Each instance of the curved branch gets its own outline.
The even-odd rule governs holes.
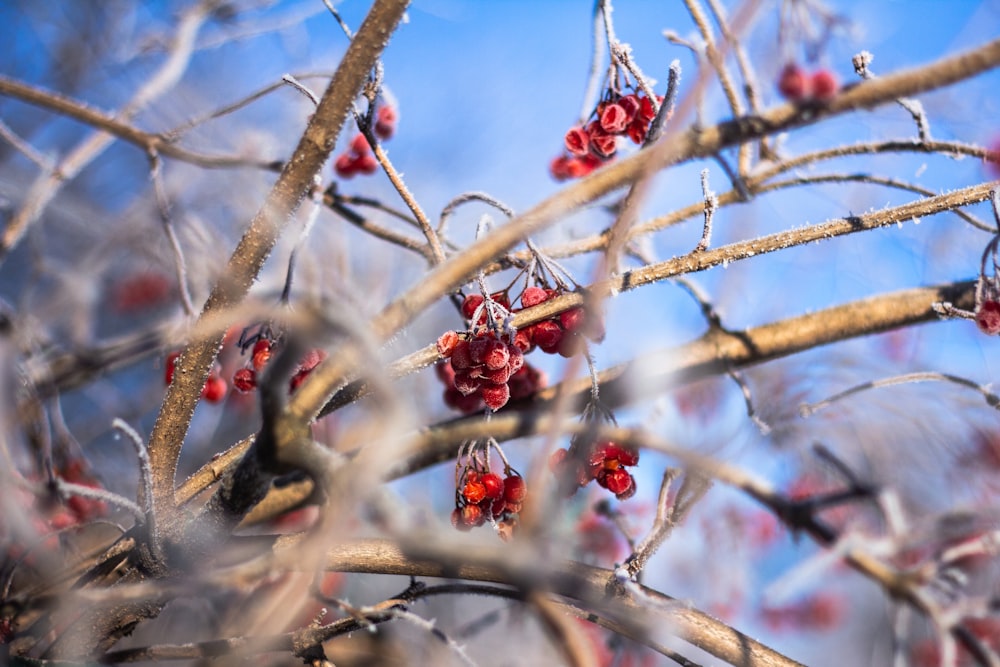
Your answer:
[[[87,105],[54,92],[44,90],[0,74],[0,95],[14,98],[33,105],[48,109],[94,127],[142,149],[147,153],[175,159],[208,168],[248,167],[275,170],[280,167],[280,162],[257,160],[235,156],[219,156],[200,153],[186,149],[172,142],[167,136],[143,131],[110,115],[97,110]]]
[[[546,566],[538,561],[514,558],[507,549],[463,547],[458,559],[455,552],[429,541],[420,546],[410,545],[403,549],[387,540],[370,539],[338,545],[327,552],[326,567],[333,571],[436,577],[448,577],[504,584],[528,590],[540,588],[569,599],[589,603],[600,613],[618,621],[623,632],[641,641],[644,634],[657,628],[669,628],[687,642],[731,664],[752,667],[791,667],[799,664],[710,616],[655,590],[642,586],[637,587],[644,600],[627,589],[608,590],[608,583],[614,579],[613,571],[572,561]],[[639,611],[651,618],[648,625],[637,627]]]

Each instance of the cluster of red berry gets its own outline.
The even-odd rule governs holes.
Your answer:
[[[278,342],[268,328],[264,327],[251,337],[246,334],[253,329],[247,329],[236,345],[243,354],[250,350],[250,358],[244,365],[233,372],[232,385],[239,393],[248,393],[257,389],[259,375],[275,353]],[[289,393],[293,393],[317,365],[326,359],[328,353],[319,349],[313,349],[304,356],[289,382]],[[217,363],[210,373],[202,390],[201,397],[208,402],[217,403],[225,398],[229,386],[222,376],[223,371]],[[176,361],[181,352],[174,352],[167,356],[165,367],[165,383],[169,385],[174,377]]]
[[[228,383],[221,377],[219,365],[215,365],[206,380],[201,392],[201,397],[208,402],[215,403],[221,402],[225,398],[228,388]],[[165,369],[165,385],[171,384],[174,376],[176,361],[180,355],[180,351],[174,351],[166,358]]]
[[[576,440],[566,449],[557,449],[550,458],[549,466],[560,482],[560,488],[568,495],[575,493],[577,489],[587,485],[592,480],[596,480],[600,486],[609,490],[621,501],[633,496],[636,491],[636,483],[634,477],[624,468],[635,466],[639,459],[639,451],[607,440],[587,444],[582,440]]]
[[[602,164],[612,159],[616,154],[619,136],[627,135],[634,143],[641,144],[645,141],[651,123],[656,114],[656,106],[643,93],[622,95],[609,90],[605,97],[597,106],[591,116],[591,121],[584,126],[575,126],[566,133],[564,140],[565,153],[555,158],[550,165],[550,172],[555,179],[564,180],[585,176]],[[658,103],[662,102],[662,97],[658,95]]]
[[[233,386],[242,393],[249,393],[257,388],[257,376],[264,368],[270,360],[275,350],[277,342],[268,336],[260,334],[253,343],[250,359],[247,365],[235,372],[233,378]],[[299,363],[295,372],[289,382],[289,393],[294,392],[312,371],[317,366],[326,359],[327,353],[320,349],[313,349],[308,352]]]
[[[372,174],[378,169],[378,164],[366,137],[362,133],[358,133],[352,140],[348,151],[338,156],[334,163],[334,169],[337,175],[343,178],[352,178],[356,173],[367,174]],[[397,112],[392,106],[384,105],[377,109],[374,128],[373,129],[376,136],[383,140],[388,140],[394,135],[398,118]]]
[[[506,290],[491,294],[488,300],[480,294],[471,294],[464,299],[460,310],[476,333],[463,334],[453,331],[444,332],[437,342],[438,353],[448,361],[436,365],[437,376],[445,384],[444,401],[450,407],[468,414],[488,407],[495,411],[507,404],[509,400],[527,398],[546,385],[545,375],[525,361],[524,355],[538,348],[547,353],[570,357],[583,349],[582,335],[599,342],[605,335],[600,324],[587,321],[583,308],[574,308],[517,330],[508,342],[498,338],[488,326],[490,319],[501,329],[506,316],[537,305],[562,294],[559,290],[528,286],[520,295],[521,308],[513,308]]]
[[[813,102],[824,103],[832,99],[837,93],[839,89],[839,82],[835,74],[827,69],[820,69],[810,74],[797,64],[789,63],[781,71],[778,82],[778,90],[783,97],[792,102],[801,103]]]
[[[517,345],[498,339],[489,330],[467,338],[454,331],[448,331],[437,340],[438,354],[451,361],[437,365],[438,377],[446,384],[445,403],[466,413],[474,412],[486,406],[495,411],[503,407],[515,395],[510,381],[520,374],[513,385],[521,392],[532,370],[526,370],[523,352]]]
[[[452,523],[458,530],[466,530],[483,525],[488,519],[512,527],[515,522],[514,516],[520,512],[527,493],[526,483],[521,476],[511,471],[504,477],[489,471],[483,472],[467,467],[459,480],[456,496],[456,507],[452,514]]]

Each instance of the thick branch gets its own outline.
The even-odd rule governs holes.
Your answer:
[[[224,272],[205,305],[201,318],[230,307],[245,296],[280,234],[313,184],[315,176],[329,157],[350,108],[408,4],[407,0],[377,0],[351,43],[309,123],[292,157],[285,166],[272,190],[233,253]],[[169,386],[150,440],[150,458],[154,473],[153,485],[154,505],[160,512],[174,506],[174,477],[181,447],[203,384],[222,341],[221,335],[213,338],[193,341],[178,359],[174,382]]]

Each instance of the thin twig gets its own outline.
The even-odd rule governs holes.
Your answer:
[[[116,417],[112,422],[112,427],[124,434],[134,447],[139,461],[140,475],[140,491],[138,495],[147,519],[152,511],[152,475],[146,446],[143,440],[136,430],[123,420]]]
[[[182,248],[171,220],[169,200],[163,181],[162,172],[162,163],[158,156],[154,154],[150,157],[151,166],[150,171],[158,213],[173,254],[176,278],[183,308],[185,313],[189,317],[194,317],[196,313],[189,290],[186,263]]]
[[[10,143],[14,148],[37,166],[44,171],[48,171],[53,168],[52,161],[42,154],[29,143],[18,135],[5,123],[0,118],[0,137]]]
[[[710,189],[708,180],[709,170],[706,168],[701,171],[701,182],[704,201],[704,215],[703,230],[701,238],[695,249],[696,252],[706,251],[710,246],[713,216],[719,204],[716,194]]]
[[[921,142],[928,142],[931,138],[929,122],[922,104],[919,100],[907,97],[900,97],[896,102],[911,115],[918,129],[918,137]],[[855,71],[862,79],[869,80],[876,78],[869,66],[875,57],[868,51],[862,51],[853,57],[852,61]]]
[[[445,260],[445,255],[438,235],[421,207],[409,190],[399,173],[392,164],[377,138],[370,124],[363,122],[359,116],[355,116],[359,126],[373,150],[375,157],[385,172],[390,181],[414,216],[428,243],[434,264],[442,264]]]
[[[981,385],[966,378],[950,374],[937,372],[915,372],[866,382],[855,386],[820,401],[800,405],[799,412],[802,417],[808,417],[836,402],[867,390],[903,384],[930,381],[941,381],[948,382],[972,389],[981,394],[989,406],[1000,410],[1000,396],[992,392],[989,385]]]
[[[282,76],[282,82],[289,85],[306,97],[312,102],[314,106],[318,106],[319,102],[319,97],[309,88],[297,80],[292,74],[287,73]]]
[[[752,394],[749,386],[741,372],[731,368],[728,371],[729,377],[734,380],[741,391],[745,404],[747,415],[756,426],[761,434],[766,436],[771,432],[771,428],[758,414],[754,406]]]

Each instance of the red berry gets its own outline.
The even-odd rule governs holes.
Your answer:
[[[450,363],[442,362],[435,365],[435,372],[438,378],[447,386],[453,386],[455,372]]]
[[[555,353],[558,349],[560,343],[564,334],[563,330],[559,324],[551,320],[544,320],[533,325],[533,340],[542,350],[548,353]]]
[[[600,116],[600,126],[606,132],[612,134],[619,134],[624,132],[629,120],[625,111],[618,103],[613,103],[606,106]]]
[[[621,108],[624,111],[627,122],[631,123],[637,116],[640,110],[640,103],[638,97],[634,94],[630,94],[620,98],[617,103]]]
[[[371,152],[371,148],[366,137],[362,133],[358,133],[352,140],[350,146],[351,151],[358,155],[364,155]]]
[[[588,128],[588,133],[590,137],[589,147],[593,154],[605,159],[611,157],[615,152],[617,148],[617,140],[615,135],[607,133],[599,124],[592,123]]]
[[[635,144],[640,145],[645,142],[648,132],[650,121],[644,120],[641,116],[637,116],[629,125],[627,129],[627,133],[629,137]]]
[[[548,293],[542,288],[534,286],[528,286],[522,293],[520,297],[522,307],[529,308],[539,304],[549,299]]]
[[[354,162],[354,157],[348,153],[344,153],[337,157],[334,163],[334,169],[337,175],[343,178],[352,178],[356,170]]]
[[[495,338],[489,338],[482,355],[483,362],[487,369],[494,371],[506,368],[510,360],[510,353],[506,343]]]
[[[793,63],[788,63],[782,70],[779,76],[778,83],[778,89],[781,95],[786,99],[793,102],[801,101],[812,95],[812,91],[813,81],[802,68]]]
[[[482,376],[486,381],[492,384],[506,384],[509,380],[514,371],[508,366],[504,366],[503,368],[492,370],[486,370]]]
[[[481,381],[477,378],[472,377],[467,371],[456,372],[454,379],[454,386],[463,396],[468,396],[477,392],[482,385]]]
[[[584,312],[582,308],[574,308],[567,311],[562,312],[559,316],[560,323],[566,332],[574,332],[580,328],[584,321]]]
[[[471,527],[480,526],[485,522],[485,516],[479,506],[475,504],[471,504],[462,508],[462,519],[465,524]]]
[[[569,358],[581,352],[584,348],[584,342],[579,334],[571,332],[565,332],[556,351],[561,356],[565,358]]]
[[[524,366],[524,354],[520,348],[515,344],[507,344],[507,348],[509,357],[507,367],[512,374],[517,372]]]
[[[452,351],[450,363],[453,370],[457,372],[469,369],[473,365],[473,361],[471,355],[469,342],[465,340],[459,340]]]
[[[380,138],[384,140],[390,139],[394,135],[398,118],[398,114],[395,107],[384,105],[379,107],[376,113],[376,121],[374,129],[375,134]]]
[[[242,393],[246,393],[254,390],[257,386],[255,369],[247,368],[237,370],[233,377],[233,387]]]
[[[639,111],[637,117],[647,122],[651,122],[656,116],[656,111],[650,98],[643,96],[639,98]],[[658,97],[659,101],[662,102],[662,97]]]
[[[504,486],[503,479],[498,475],[491,472],[483,475],[480,481],[485,489],[485,497],[491,501],[503,496]]]
[[[461,308],[462,313],[466,320],[470,320],[474,317],[475,312],[484,301],[484,297],[479,294],[469,294],[463,301]]]
[[[300,367],[304,370],[311,370],[317,366],[327,358],[327,354],[324,350],[318,349],[313,349],[308,352],[300,363]]]
[[[565,466],[565,462],[569,454],[568,449],[561,448],[556,450],[550,455],[548,464],[551,472],[556,473],[560,471]]]
[[[490,298],[496,303],[503,307],[504,309],[510,311],[511,305],[509,297],[505,291],[499,291],[490,295]]]
[[[487,497],[487,491],[485,485],[479,481],[469,481],[463,486],[462,495],[469,504],[477,504]]]
[[[205,384],[202,390],[201,395],[206,401],[214,403],[221,401],[225,396],[228,386],[224,379],[217,375],[210,375]]]
[[[1000,178],[1000,138],[998,138],[993,140],[989,151],[984,158],[986,168],[990,174],[990,178]]]
[[[522,477],[516,475],[506,476],[503,482],[503,499],[508,504],[518,504],[523,502],[527,494],[526,483]]]
[[[374,174],[378,167],[378,163],[375,157],[370,154],[364,154],[353,157],[352,164],[353,170],[364,174]]]
[[[599,159],[589,154],[585,156],[572,157],[567,167],[568,168],[569,178],[580,178],[589,174],[599,163],[594,164],[589,161],[592,159]]]
[[[619,500],[624,500],[635,494],[635,482],[632,475],[622,468],[607,472],[604,476],[604,481],[603,486],[616,495]]]
[[[538,390],[547,386],[547,377],[544,372],[540,371],[529,364],[525,363],[521,370],[512,375],[508,383],[510,390],[511,398],[516,399],[526,398],[535,394]]]
[[[469,341],[469,352],[473,365],[480,365],[484,363],[485,356],[493,338],[485,334],[475,337]]]
[[[813,73],[811,80],[812,98],[819,102],[827,102],[837,95],[839,88],[839,81],[835,74],[826,69],[821,69]]]
[[[477,412],[483,408],[483,403],[481,397],[477,394],[473,394],[466,396],[453,387],[448,387],[444,392],[443,397],[445,404],[449,407],[465,414]]]
[[[565,155],[561,155],[553,159],[550,163],[549,171],[551,176],[558,181],[566,180],[572,177],[570,171],[570,163],[575,159]]]
[[[174,376],[176,361],[179,357],[181,353],[178,350],[168,355],[165,362],[165,384],[167,385],[171,384]]]
[[[451,356],[460,339],[456,331],[447,331],[440,336],[436,343],[436,348],[440,356],[447,358]]]
[[[522,352],[522,361],[523,359],[523,354],[531,351],[534,345],[532,335],[532,327],[526,327],[517,331],[515,335],[514,345]]]
[[[111,300],[114,309],[119,312],[126,313],[139,309],[157,306],[169,296],[172,286],[171,282],[162,274],[153,272],[144,272],[129,276],[113,287]]]
[[[256,341],[253,347],[252,356],[252,363],[255,370],[260,371],[268,362],[272,353],[272,344],[270,340],[262,338]]]
[[[483,401],[490,409],[494,411],[498,410],[507,404],[510,398],[510,389],[508,384],[484,384],[481,389],[481,394]]]
[[[1000,304],[996,300],[988,299],[982,302],[977,308],[975,312],[975,320],[978,327],[982,332],[988,335],[997,335],[1000,331]]]
[[[587,154],[590,137],[587,131],[577,125],[566,132],[564,139],[564,145],[567,151],[573,155],[581,156]]]

